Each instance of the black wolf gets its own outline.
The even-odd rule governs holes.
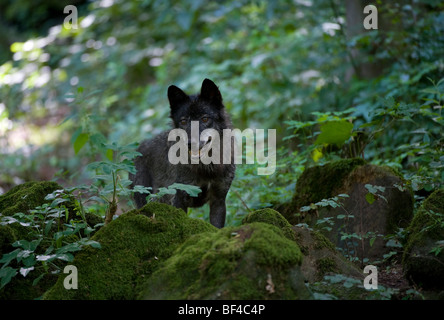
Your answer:
[[[231,162],[224,164],[222,157],[224,150],[219,151],[221,161],[207,164],[200,162],[194,165],[190,159],[200,159],[202,148],[211,143],[211,136],[204,139],[196,139],[191,136],[191,121],[198,121],[199,127],[199,137],[204,129],[214,129],[222,137],[224,129],[232,129],[232,124],[223,104],[221,93],[212,80],[205,79],[202,84],[200,94],[188,95],[179,88],[173,85],[168,88],[168,96],[171,111],[170,116],[172,120],[173,128],[182,129],[187,133],[188,143],[187,163],[172,164],[168,159],[169,148],[177,142],[168,140],[169,130],[162,133],[150,140],[146,140],[141,143],[137,151],[143,154],[135,159],[136,175],[129,175],[134,185],[140,185],[152,188],[151,192],[156,193],[160,187],[167,187],[174,183],[181,183],[200,187],[202,191],[197,197],[191,197],[185,192],[180,190],[174,195],[163,196],[159,201],[171,204],[186,211],[190,207],[200,207],[209,201],[210,207],[210,223],[221,229],[225,224],[226,208],[225,199],[235,174],[235,165],[231,151]],[[134,197],[138,209],[146,204],[146,194],[135,193]],[[222,150],[224,145],[220,144]]]

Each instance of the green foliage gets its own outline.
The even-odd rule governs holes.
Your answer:
[[[323,199],[320,201],[309,206],[304,206],[300,208],[300,213],[303,215],[312,210],[317,211],[319,208],[324,207],[341,208],[344,212],[344,214],[339,214],[333,217],[328,217],[318,218],[316,221],[316,227],[320,230],[326,230],[327,232],[331,231],[337,220],[340,222],[340,226],[338,230],[340,234],[340,240],[345,242],[345,250],[342,248],[337,248],[337,250],[341,251],[346,258],[353,262],[359,262],[363,265],[369,262],[368,258],[363,257],[361,262],[357,254],[357,247],[367,239],[369,239],[370,246],[372,246],[375,240],[379,237],[383,237],[384,235],[369,231],[364,234],[354,232],[352,233],[346,232],[349,219],[354,219],[355,215],[351,212],[348,212],[344,207],[341,201],[345,198],[350,197],[346,194],[340,194],[340,195],[327,199]]]
[[[133,150],[136,148],[136,144],[132,144],[127,146],[117,146],[115,143],[111,144],[100,143],[102,150],[106,150],[105,153],[107,159],[103,161],[98,161],[91,163],[87,166],[87,169],[95,172],[94,181],[90,188],[98,195],[93,197],[100,202],[107,204],[105,223],[110,222],[117,210],[118,197],[122,195],[127,196],[131,193],[128,187],[133,183],[128,179],[121,177],[121,172],[130,173],[134,174],[136,171],[132,159],[141,154]]]
[[[325,144],[334,144],[340,146],[346,142],[351,136],[353,125],[352,123],[345,121],[331,121],[324,124],[319,127],[321,132],[314,143],[320,145]]]
[[[91,239],[101,244],[101,249],[88,247],[78,253],[73,264],[77,267],[79,280],[78,290],[65,290],[63,283],[64,277],[60,277],[55,285],[45,294],[44,299],[55,300],[76,299],[111,300],[136,299],[140,290],[139,286],[144,283],[153,272],[157,270],[162,263],[175,253],[176,249],[189,238],[200,233],[216,232],[216,228],[210,224],[197,219],[189,219],[182,210],[164,204],[151,202],[140,210],[132,210],[121,215],[111,223],[97,231]]]
[[[98,141],[99,147],[105,154],[107,160],[94,162],[87,165],[86,169],[95,172],[93,182],[90,187],[82,186],[86,191],[93,194],[89,199],[106,205],[105,224],[112,220],[117,211],[119,202],[119,198],[127,200],[130,208],[134,209],[135,206],[132,200],[131,195],[137,192],[148,194],[147,201],[151,201],[159,198],[167,194],[176,194],[177,190],[183,190],[192,197],[196,197],[201,191],[199,187],[177,183],[175,183],[165,188],[160,188],[156,194],[151,193],[151,188],[138,185],[132,187],[132,181],[126,178],[128,173],[135,174],[136,170],[133,161],[133,159],[141,154],[135,150],[138,144],[134,143],[124,146],[118,146],[116,143],[108,144],[102,142],[105,137],[101,137]]]
[[[189,195],[193,197],[197,197],[201,190],[200,188],[196,186],[183,184],[179,183],[173,183],[173,184],[165,188],[164,187],[160,188],[159,189],[158,193],[154,194],[150,194],[146,200],[150,201],[154,199],[162,197],[163,195],[170,194],[172,195],[176,194],[177,190],[180,190],[184,191]]]
[[[32,285],[35,286],[44,275],[60,273],[62,264],[57,261],[72,262],[74,258],[73,253],[81,250],[85,245],[100,249],[100,245],[97,241],[89,240],[90,236],[101,224],[90,226],[84,215],[79,213],[73,217],[68,208],[72,207],[73,197],[72,193],[57,190],[47,195],[44,200],[52,200],[26,213],[18,212],[11,216],[1,216],[0,226],[16,224],[26,227],[28,231],[25,239],[20,239],[10,244],[16,249],[8,253],[4,253],[0,260],[1,266],[0,271],[1,285],[0,289],[7,285],[18,274],[26,278],[30,272],[38,275],[33,277]]]
[[[368,192],[365,196],[366,201],[370,204],[374,203],[378,198],[380,198],[387,202],[387,199],[382,195],[377,193],[379,192],[383,193],[385,191],[385,187],[380,186],[376,186],[368,184],[366,184],[365,187],[368,191]]]
[[[442,249],[442,241],[444,234],[444,189],[440,189],[435,191],[423,202],[406,231],[406,238],[404,242],[404,253],[402,259],[403,267],[407,275],[413,279],[416,283],[421,283],[426,287],[433,287],[440,286],[444,283],[443,270],[443,265],[444,255]]]
[[[378,289],[374,290],[368,290],[364,289],[362,280],[350,277],[340,274],[333,274],[329,275],[326,275],[322,281],[310,285],[310,287],[314,292],[314,298],[318,300],[335,300],[339,299],[356,300],[389,300],[397,293],[394,289],[378,284]]]

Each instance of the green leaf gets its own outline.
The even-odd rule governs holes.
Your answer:
[[[30,267],[35,265],[36,260],[35,259],[35,254],[33,253],[31,253],[27,255],[21,258],[23,259],[21,260],[22,264],[26,267]]]
[[[24,277],[26,277],[29,272],[33,270],[34,270],[34,266],[30,266],[32,267],[25,268],[21,267],[23,268],[20,268],[20,274]]]
[[[12,267],[8,267],[0,269],[0,276],[1,280],[0,285],[0,289],[2,289],[5,285],[9,283],[14,276],[17,275],[17,269],[11,268]]]
[[[29,250],[30,249],[30,245],[29,241],[25,240],[19,240],[15,242],[11,245],[16,248],[19,247],[25,250]]]
[[[62,254],[68,252],[74,252],[79,251],[81,250],[81,246],[77,243],[76,242],[64,246],[56,250],[56,253],[59,257],[59,254]]]
[[[17,256],[21,251],[21,249],[17,249],[13,251],[12,252],[3,254],[2,258],[0,259],[0,263],[1,263],[5,264],[1,267],[3,268],[7,266],[11,261],[17,258]]]
[[[89,135],[85,133],[80,133],[75,140],[73,144],[74,149],[76,156],[78,153],[83,147],[89,139]]]
[[[86,241],[84,244],[84,245],[88,245],[94,248],[99,249],[101,248],[101,246],[99,242],[92,240],[88,240],[90,241]]]
[[[111,149],[107,149],[106,152],[106,158],[111,161],[113,161],[113,150]]]
[[[312,210],[312,207],[310,206],[305,206],[301,207],[299,211],[302,212],[306,212]]]
[[[185,191],[186,193],[192,197],[197,197],[201,190],[199,187],[191,185],[182,184],[178,183],[174,183],[167,188],[170,189],[177,189]]]
[[[57,254],[55,255],[56,259],[57,259],[68,262],[72,262],[74,260],[74,256],[72,254],[68,253],[64,253],[62,254]]]
[[[106,139],[101,133],[94,133],[96,134],[92,134],[89,139],[90,139],[90,143],[95,146],[100,150],[105,150],[107,149],[105,145],[107,140]]]
[[[32,285],[34,286],[42,279],[45,274],[46,273],[43,273],[40,275],[33,281]]]
[[[353,124],[344,120],[339,121],[331,121],[323,123],[320,128],[321,132],[316,139],[315,144],[319,145],[326,144],[334,144],[340,146],[344,144],[352,135]]]
[[[48,261],[52,260],[57,256],[54,254],[50,255],[37,255],[36,260],[39,261]]]
[[[369,192],[369,194],[368,192],[365,196],[366,201],[370,204],[374,203],[376,199],[374,195],[375,194],[373,194]]]

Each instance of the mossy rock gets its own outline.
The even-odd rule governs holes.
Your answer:
[[[270,224],[275,226],[281,229],[286,237],[291,240],[295,240],[295,235],[291,225],[278,211],[269,208],[265,208],[251,212],[243,219],[242,224],[246,224],[254,222],[262,222]]]
[[[134,210],[123,214],[99,230],[91,239],[97,241],[102,245],[100,249],[88,247],[78,253],[72,263],[78,270],[78,290],[65,290],[63,282],[67,275],[61,275],[55,285],[45,294],[44,298],[49,300],[64,299],[119,299],[136,299],[138,285],[151,275],[163,261],[170,257],[177,247],[192,235],[203,232],[214,232],[218,229],[201,220],[188,218],[184,212],[169,205],[154,202],[148,204],[139,210]]]
[[[12,248],[11,244],[17,241],[17,237],[16,232],[10,225],[0,225],[0,258],[4,252],[5,253],[9,252]]]
[[[321,201],[319,200],[330,198],[342,184],[344,178],[348,176],[353,169],[366,163],[362,158],[354,158],[352,159],[347,159],[325,164],[324,166],[314,166],[306,169],[299,178],[296,184],[295,193],[290,203],[279,204],[275,205],[274,209],[281,213],[292,225],[301,222],[299,213],[299,209],[304,206]]]
[[[353,264],[344,258],[342,254],[337,251],[333,243],[324,236],[320,232],[303,227],[295,226],[293,229],[296,236],[296,240],[303,254],[303,261],[301,266],[301,270],[307,282],[312,283],[320,281],[327,275],[332,274],[341,274],[363,280],[363,273]]]
[[[43,181],[41,182],[28,182],[17,186],[0,196],[0,212],[2,216],[11,216],[19,212],[27,214],[31,210],[46,203],[45,197],[56,190],[64,189],[55,182]],[[51,286],[55,283],[54,279],[46,278],[41,281],[35,287],[31,284],[38,276],[31,272],[26,278],[19,275],[13,278],[12,281],[0,290],[0,300],[19,299],[34,299],[40,296]],[[29,227],[22,226],[18,222],[6,225],[0,225],[0,258],[4,253],[8,253],[16,249],[11,245],[18,240],[33,240]]]
[[[140,295],[140,299],[308,299],[310,295],[304,284],[304,279],[300,271],[300,265],[302,261],[302,255],[297,244],[285,236],[282,230],[271,224],[260,222],[252,222],[241,226],[224,228],[212,233],[203,233],[192,237],[177,249],[174,253],[144,284],[144,288]]]
[[[331,241],[338,247],[349,251],[352,245],[341,239],[342,234],[355,234],[365,239],[357,245],[353,245],[353,251],[348,253],[355,255],[358,259],[368,258],[372,261],[381,260],[384,254],[388,252],[391,248],[386,248],[382,236],[395,233],[399,227],[407,227],[413,216],[413,192],[407,188],[401,192],[395,185],[404,185],[404,180],[391,168],[367,164],[361,159],[347,159],[337,161],[321,166],[317,166],[306,169],[297,182],[295,194],[291,204],[283,209],[284,215],[292,224],[301,223],[306,223],[313,227],[318,228]],[[334,208],[330,207],[320,207],[302,214],[300,212],[300,207],[312,205],[324,199],[332,198],[340,194],[346,194],[350,197],[342,199],[342,206]],[[377,198],[370,204],[365,196],[370,192],[366,189],[365,184],[384,187],[385,191],[383,195],[387,201],[382,198]],[[378,235],[375,241],[370,244],[370,233]],[[333,225],[318,224],[327,219],[332,221]]]
[[[444,188],[433,192],[423,203],[415,215],[407,230],[408,235],[402,262],[407,279],[422,287],[427,288],[444,290],[444,250],[441,249],[438,255],[431,251],[439,246],[442,249],[442,244],[438,244],[437,241],[444,241]]]
[[[323,199],[326,199],[338,194],[338,190],[343,186],[344,181],[355,168],[364,165],[365,161],[360,158],[353,158],[336,161],[326,164],[323,166],[315,166],[306,169],[298,180],[292,203],[295,208],[300,208],[311,203],[315,203]]]
[[[0,213],[4,216],[11,216],[14,214],[19,212],[26,213],[30,210],[34,209],[35,207],[43,205],[46,201],[44,199],[47,195],[55,191],[63,188],[55,182],[45,181],[40,182],[27,182],[20,185],[16,186],[3,195],[0,195]]]

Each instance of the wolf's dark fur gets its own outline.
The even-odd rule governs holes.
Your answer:
[[[179,183],[193,185],[200,187],[202,191],[197,197],[192,197],[179,189],[174,197],[170,195],[162,197],[159,201],[168,203],[187,211],[188,207],[200,207],[209,201],[210,207],[210,223],[219,228],[224,227],[226,212],[225,199],[235,174],[234,160],[229,164],[223,164],[222,159],[223,150],[221,150],[221,159],[220,164],[191,164],[190,158],[187,164],[171,164],[168,159],[169,148],[177,142],[168,141],[169,131],[165,131],[152,139],[143,141],[137,150],[143,155],[135,158],[136,175],[129,175],[134,185],[140,185],[152,188],[152,192],[156,193],[160,187],[166,187],[174,183]],[[199,143],[199,150],[207,141],[191,141],[191,121],[199,121],[199,135],[204,129],[211,128],[217,130],[222,141],[223,129],[232,129],[231,122],[223,104],[221,94],[217,86],[210,79],[204,79],[200,94],[189,96],[176,86],[169,86],[168,91],[168,97],[170,104],[173,128],[181,128],[188,133],[189,149],[195,143]],[[137,207],[142,207],[146,202],[146,194],[136,193],[134,197]]]

